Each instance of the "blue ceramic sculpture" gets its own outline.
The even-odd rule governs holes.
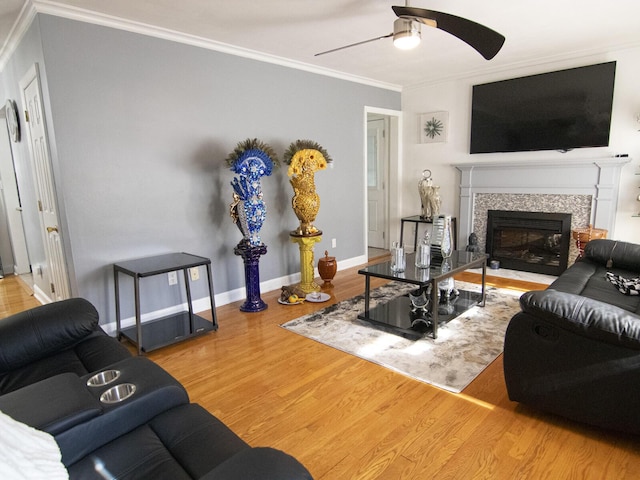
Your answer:
[[[231,217],[241,231],[243,238],[240,244],[251,246],[261,246],[260,230],[266,218],[266,206],[263,200],[261,185],[261,177],[270,175],[277,164],[277,158],[269,146],[257,140],[257,139],[242,141],[227,160],[233,172],[239,175],[232,180],[233,194],[234,201],[230,206]]]

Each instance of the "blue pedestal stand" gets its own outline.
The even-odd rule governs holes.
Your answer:
[[[266,309],[268,306],[260,297],[259,266],[259,260],[260,256],[266,254],[267,250],[266,245],[255,246],[251,246],[244,244],[238,244],[234,250],[234,254],[241,256],[244,262],[245,270],[246,296],[246,301],[241,305],[240,310],[244,312],[258,312]]]

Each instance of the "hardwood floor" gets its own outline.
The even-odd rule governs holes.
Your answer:
[[[280,328],[279,324],[329,305],[307,303],[297,306],[284,306],[277,303],[278,291],[261,295],[270,307],[261,313],[243,313],[238,310],[239,302],[217,308],[219,331],[150,353],[148,357],[161,365],[185,385],[193,402],[199,403],[223,421],[252,446],[267,445],[287,451],[304,463],[317,480],[351,479],[637,479],[640,471],[640,438],[593,428],[532,410],[508,400],[502,372],[502,357],[497,358],[462,394],[453,394],[405,377],[384,368],[333,349]],[[334,280],[331,302],[342,300],[364,292],[364,281],[355,268],[339,272]],[[500,287],[510,285],[524,291],[545,286],[489,277],[488,282]],[[477,281],[477,275],[467,273],[462,280]],[[2,290],[3,304],[12,302],[4,296],[10,289]]]
[[[12,275],[8,275],[0,280],[0,319],[4,318],[12,314],[32,308],[41,304],[35,298],[30,290],[17,276]]]

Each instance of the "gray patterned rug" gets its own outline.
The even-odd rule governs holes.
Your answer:
[[[486,288],[486,307],[476,306],[438,328],[438,337],[435,341],[428,335],[419,340],[413,341],[377,328],[371,324],[356,317],[364,311],[364,300],[362,295],[337,303],[317,312],[289,321],[281,327],[324,344],[380,365],[410,377],[458,394],[502,352],[505,332],[510,318],[520,310],[518,300],[522,292],[491,287]],[[392,282],[371,291],[371,308],[380,302],[384,302],[403,294],[415,287],[401,283]],[[480,285],[456,281],[456,288],[480,292]]]

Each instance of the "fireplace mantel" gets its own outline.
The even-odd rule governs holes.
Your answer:
[[[591,195],[592,199],[591,223],[598,228],[604,228],[611,232],[614,227],[618,196],[620,175],[623,166],[631,160],[627,157],[606,157],[608,158],[570,159],[554,161],[533,161],[506,163],[464,163],[452,165],[461,172],[460,192],[459,245],[466,245],[468,236],[473,230],[473,215],[474,195],[478,193]]]

